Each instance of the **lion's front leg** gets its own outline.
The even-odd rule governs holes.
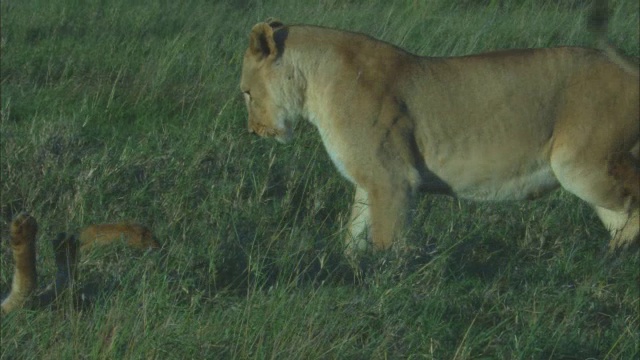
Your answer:
[[[367,192],[361,187],[357,185],[352,208],[347,233],[345,239],[345,254],[350,257],[367,250],[369,247],[370,217],[371,219]]]
[[[369,200],[371,219],[371,241],[374,251],[377,251],[389,249],[394,243],[402,237],[407,223],[407,217],[410,209],[411,191],[407,186],[399,186],[394,184],[390,186],[378,187],[369,191]]]
[[[386,250],[401,236],[405,227],[410,204],[410,188],[401,186],[377,186],[368,191],[358,185],[356,192],[347,234],[345,240],[346,248],[345,252],[349,257],[371,248],[375,251]]]

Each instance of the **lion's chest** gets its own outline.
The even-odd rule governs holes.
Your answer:
[[[325,130],[321,128],[318,128],[325,149],[333,163],[342,176],[354,184],[356,183],[348,168],[347,163],[349,157],[344,145],[340,140],[340,137],[330,131]]]

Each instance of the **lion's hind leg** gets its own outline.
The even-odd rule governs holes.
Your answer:
[[[612,237],[609,246],[611,250],[626,248],[637,240],[640,232],[640,213],[637,207],[629,211],[613,211],[602,207],[594,206],[595,209],[599,217],[603,223],[609,230]]]
[[[628,152],[623,152],[612,156],[609,160],[608,172],[613,179],[618,182],[622,190],[623,195],[626,199],[629,210],[621,214],[612,215],[609,210],[596,208],[601,219],[606,223],[605,219],[613,223],[610,229],[620,229],[612,233],[612,239],[610,245],[612,249],[625,248],[637,239],[640,235],[640,211],[639,207],[640,201],[640,162]]]
[[[616,168],[618,172],[624,176],[615,175],[611,173],[611,159],[606,157],[594,158],[588,158],[579,154],[566,151],[557,151],[551,155],[551,166],[559,182],[565,189],[579,197],[594,207],[600,219],[611,234],[610,249],[625,248],[637,241],[640,233],[640,214],[638,206],[638,200],[633,194],[637,189],[632,178],[629,178],[629,171],[625,168]]]
[[[608,170],[610,175],[616,180],[620,182],[624,190],[632,197],[634,202],[640,202],[640,161],[628,152],[623,152],[610,157]]]

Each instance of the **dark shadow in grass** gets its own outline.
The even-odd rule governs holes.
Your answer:
[[[585,343],[578,340],[574,340],[569,338],[561,338],[559,339],[553,339],[554,344],[549,344],[549,349],[541,352],[539,358],[544,359],[578,360],[587,359],[599,359],[608,358],[607,350],[600,348],[596,342],[592,345],[585,345]]]
[[[265,173],[256,174],[256,183],[246,182],[238,191],[238,198],[233,200],[233,208],[219,215],[218,224],[226,224],[226,228],[218,233],[214,250],[205,254],[194,254],[194,260],[187,271],[197,285],[211,296],[220,293],[243,295],[257,289],[268,289],[274,286],[316,286],[320,284],[356,284],[359,275],[342,253],[342,246],[336,242],[336,233],[340,227],[337,222],[341,209],[331,205],[344,203],[346,188],[328,186],[320,191],[314,191],[316,183],[315,172],[292,165],[282,165],[277,162],[265,169]],[[272,233],[276,229],[282,233]]]
[[[358,274],[340,252],[325,249],[320,244],[313,249],[292,253],[286,257],[280,254],[267,254],[256,258],[238,246],[227,242],[218,248],[222,255],[220,261],[216,263],[216,274],[215,279],[211,279],[206,287],[211,290],[210,295],[220,292],[230,293],[242,296],[257,289],[268,289],[275,286],[282,285],[298,287],[328,285],[340,286],[345,285],[353,285],[358,283]],[[204,260],[193,266],[196,275],[204,269],[208,260]]]
[[[491,238],[481,238],[479,237],[466,240],[454,248],[448,257],[446,268],[446,274],[454,278],[465,277],[477,277],[489,282],[503,269],[508,265],[510,254],[514,254],[517,250],[514,245],[510,245],[501,239]]]
[[[184,255],[192,258],[188,267],[180,271],[169,271],[170,287],[187,287],[186,291],[175,291],[185,297],[190,298],[193,293],[203,294],[202,301],[214,300],[222,295],[243,297],[255,291],[267,291],[274,287],[304,287],[353,285],[357,283],[357,274],[343,255],[341,248],[337,248],[323,239],[331,239],[330,235],[320,234],[311,237],[312,246],[308,247],[292,249],[291,242],[261,238],[259,220],[249,216],[229,222],[229,228],[224,239],[217,243],[214,251]],[[169,259],[170,263],[174,262],[184,264],[180,259]]]

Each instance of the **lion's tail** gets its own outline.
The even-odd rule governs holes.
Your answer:
[[[610,60],[619,66],[627,72],[636,76],[640,76],[639,64],[630,58],[620,53],[618,49],[610,43],[607,36],[608,30],[608,22],[609,14],[608,1],[604,0],[596,0],[592,8],[588,21],[588,29],[596,38],[596,47],[604,52]]]

